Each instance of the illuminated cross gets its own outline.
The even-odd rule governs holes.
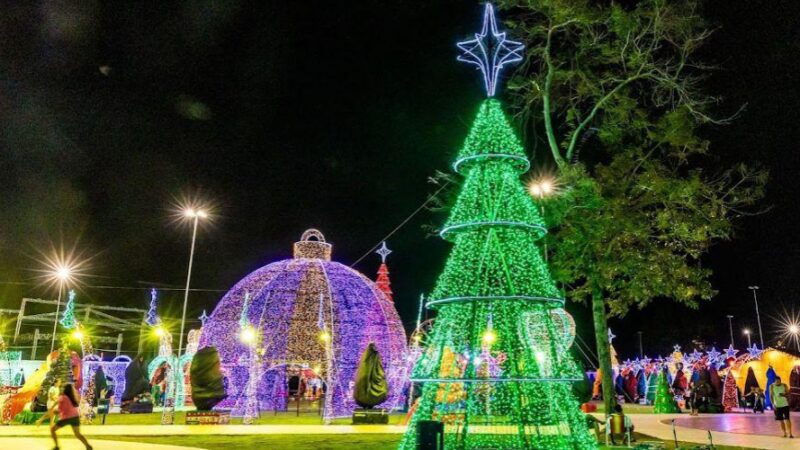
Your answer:
[[[382,259],[382,263],[385,263],[386,257],[393,252],[386,246],[386,242],[384,241],[381,246],[375,253],[379,254],[380,255]]]
[[[521,61],[523,58],[522,53],[525,46],[519,42],[507,40],[505,32],[498,32],[493,6],[488,2],[485,7],[484,18],[481,32],[475,34],[475,39],[457,43],[458,48],[464,52],[456,58],[460,61],[478,66],[482,74],[488,97],[494,97],[496,90],[496,84],[500,71],[505,65]]]
[[[201,326],[204,326],[206,322],[209,318],[206,312],[206,310],[203,310],[203,312],[201,316],[197,318],[201,321]]]
[[[617,336],[613,334],[610,328],[608,328],[608,338],[609,344],[611,344],[613,343],[613,339]]]

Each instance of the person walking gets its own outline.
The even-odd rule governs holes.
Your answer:
[[[59,396],[61,395],[61,380],[57,378],[48,390],[47,395],[47,399],[46,406],[48,411],[54,407],[57,404]],[[50,422],[51,427],[53,425],[56,417],[52,416]]]
[[[769,388],[769,392],[772,402],[776,419],[776,420],[780,422],[784,437],[793,438],[790,417],[790,410],[788,402],[789,388],[786,384],[782,383],[781,378],[776,376],[775,381]]]
[[[37,420],[36,424],[39,425],[48,417],[54,416],[57,410],[59,415],[59,420],[50,427],[50,433],[55,445],[54,450],[59,450],[57,434],[57,430],[68,425],[70,425],[76,438],[82,442],[87,450],[92,450],[92,446],[88,442],[86,438],[80,433],[80,427],[79,398],[77,392],[72,384],[65,384],[62,393],[58,398],[57,404],[50,408],[47,413]]]

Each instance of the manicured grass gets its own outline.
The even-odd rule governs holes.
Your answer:
[[[653,414],[653,405],[643,405],[627,403],[623,405],[623,411],[627,414]],[[592,402],[597,405],[597,413],[605,413],[605,408],[603,402],[596,402]]]
[[[343,450],[348,449],[371,450],[387,450],[396,448],[403,435],[350,435],[260,435],[238,436],[193,436],[129,437],[125,436],[112,438],[106,437],[108,439],[138,442],[177,445],[213,450],[277,449],[306,450]]]

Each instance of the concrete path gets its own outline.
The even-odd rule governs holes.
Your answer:
[[[664,441],[672,441],[673,436],[671,420],[676,419],[677,440],[701,444],[708,444],[708,430],[707,426],[710,422],[723,423],[727,421],[739,422],[748,420],[753,417],[742,417],[735,414],[706,414],[692,418],[686,414],[630,414],[636,432],[648,435]],[[739,432],[724,432],[711,430],[714,445],[727,445],[769,450],[800,450],[800,438],[790,439],[782,438],[779,426],[773,419],[769,427],[760,428],[739,426],[741,430],[758,431],[760,434],[746,434]],[[796,434],[800,434],[800,428],[795,424],[797,429]]]
[[[53,441],[49,438],[11,437],[0,437],[0,449],[19,450],[48,450],[53,448]],[[95,450],[142,450],[143,444],[135,442],[127,442],[103,440],[89,440]],[[59,436],[60,449],[65,450],[84,450],[83,446],[77,439],[64,437]],[[198,448],[192,447],[184,447],[180,446],[152,444],[148,443],[146,446],[148,450],[195,450]]]

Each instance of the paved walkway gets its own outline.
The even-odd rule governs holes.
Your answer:
[[[7,437],[0,437],[0,448],[5,449],[22,449],[29,450],[50,449],[54,446],[51,438]],[[144,444],[134,442],[110,441],[106,440],[89,440],[95,450],[141,450]],[[83,445],[76,439],[63,437],[60,436],[59,442],[61,450],[84,450]],[[147,443],[147,450],[198,450],[194,447],[187,447],[168,445],[151,444]]]
[[[708,429],[712,430],[713,444],[719,445],[739,446],[758,449],[775,450],[800,450],[800,438],[786,439],[781,436],[779,426],[771,415],[766,417],[772,420],[768,427],[760,422],[765,418],[750,415],[726,414],[707,414],[695,417],[691,417],[686,414],[661,415],[651,414],[630,414],[636,431],[666,441],[672,441],[673,436],[671,420],[675,419],[677,438],[681,441],[703,444],[708,443]],[[725,423],[738,424],[726,428]],[[796,434],[800,434],[800,428],[795,424],[797,430]],[[723,427],[726,431],[713,431]],[[715,428],[706,427],[716,423]],[[742,434],[755,432],[761,434]],[[740,431],[733,433],[734,428]],[[752,423],[746,424],[754,419]]]

